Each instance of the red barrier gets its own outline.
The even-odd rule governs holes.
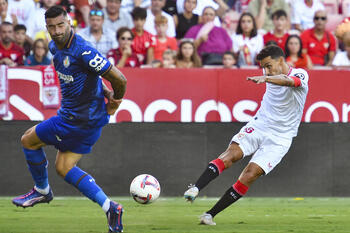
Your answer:
[[[261,75],[261,70],[236,69],[232,70],[216,69],[123,69],[122,71],[128,79],[127,92],[123,102],[116,114],[111,117],[111,122],[129,121],[138,122],[153,122],[168,121],[197,122],[220,121],[224,122],[239,121],[247,121],[254,115],[258,108],[265,90],[265,84],[258,85],[245,80],[247,76]],[[309,92],[304,111],[303,122],[348,122],[350,107],[350,96],[347,91],[350,84],[349,71],[321,70],[310,70]],[[43,120],[56,114],[56,110],[44,109],[40,95],[42,88],[42,82],[34,77],[41,77],[40,71],[14,68],[9,70],[9,99],[10,107],[9,115],[3,119],[8,120]]]

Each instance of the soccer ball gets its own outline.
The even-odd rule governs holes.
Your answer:
[[[142,204],[148,204],[154,202],[159,197],[161,188],[159,183],[156,178],[151,175],[145,174],[141,174],[134,178],[130,186],[130,193],[134,200],[139,203]]]

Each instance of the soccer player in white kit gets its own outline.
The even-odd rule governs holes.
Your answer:
[[[212,225],[217,225],[212,219],[220,212],[243,196],[244,196],[253,182],[263,175],[267,175],[281,160],[288,151],[291,145],[293,137],[297,135],[298,129],[302,116],[308,90],[308,74],[305,70],[291,68],[285,61],[283,50],[279,46],[272,45],[266,47],[256,56],[264,72],[263,76],[248,77],[247,80],[252,81],[258,84],[262,83],[266,83],[266,91],[261,102],[261,106],[254,117],[242,128],[238,134],[234,135],[228,148],[216,159],[210,162],[207,168],[199,178],[195,184],[190,186],[184,194],[185,199],[192,202],[206,185],[218,176],[224,170],[228,168],[234,163],[246,156],[252,156],[251,160],[241,173],[236,183],[231,186],[214,206],[214,207],[199,217],[201,224]]]

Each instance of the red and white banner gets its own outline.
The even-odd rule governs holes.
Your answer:
[[[4,65],[0,65],[0,116],[7,116],[8,112],[8,84],[7,71],[7,67]]]
[[[232,70],[222,69],[146,69],[126,68],[122,70],[128,81],[126,95],[120,107],[115,115],[111,117],[111,123],[124,121],[141,122],[160,122],[164,121],[179,122],[208,122],[212,121],[231,122],[237,121],[242,122],[250,120],[260,106],[260,102],[265,91],[265,84],[258,85],[252,82],[246,81],[246,77],[262,74],[261,70],[236,69]],[[350,97],[349,92],[350,88],[350,71],[340,70],[310,70],[309,91],[302,120],[306,122],[349,122],[350,104]],[[9,116],[3,120],[44,120],[56,114],[57,109],[44,109],[43,104],[43,84],[42,71],[37,69],[9,68],[8,72],[9,86]]]
[[[43,104],[44,108],[55,108],[55,109],[59,108],[60,104],[60,96],[59,91],[60,93],[58,78],[54,68],[51,64],[50,66],[42,66],[41,68],[43,81],[42,79],[43,89],[42,94]]]

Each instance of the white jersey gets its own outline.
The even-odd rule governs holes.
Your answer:
[[[303,69],[298,69],[290,68],[288,75],[290,77],[295,77],[300,79],[301,83],[300,87],[293,87],[281,86],[269,83],[266,83],[266,90],[260,107],[254,118],[250,123],[261,129],[266,130],[275,135],[285,138],[296,137],[301,120],[308,90],[308,83],[309,77],[307,72]]]

